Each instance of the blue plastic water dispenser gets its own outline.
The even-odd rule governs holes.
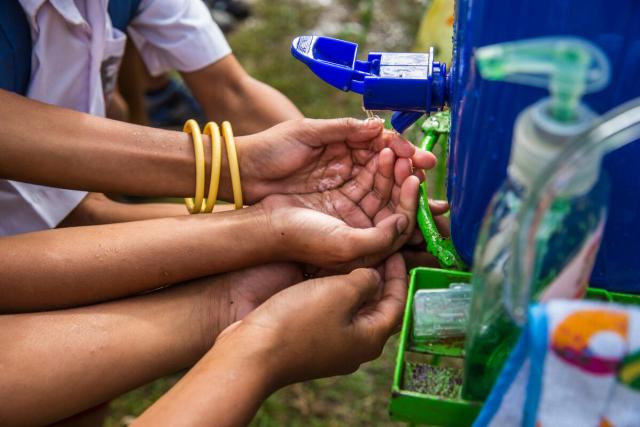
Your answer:
[[[611,65],[612,81],[606,89],[585,98],[586,103],[601,114],[630,99],[640,96],[640,2],[632,0],[522,0],[515,2],[496,0],[457,0],[455,9],[453,62],[450,70],[433,56],[433,50],[427,53],[371,52],[365,61],[357,61],[358,45],[326,37],[304,36],[294,39],[291,52],[323,80],[342,90],[362,94],[365,109],[394,111],[392,126],[401,133],[422,115],[437,111],[448,105],[452,119],[448,160],[448,197],[451,207],[451,231],[454,244],[463,259],[470,264],[481,220],[491,197],[504,180],[510,152],[514,121],[520,111],[545,96],[545,90],[482,80],[475,70],[474,53],[477,47],[509,41],[546,36],[571,35],[584,38],[598,46],[605,52]],[[610,177],[612,186],[609,215],[601,247],[591,281],[593,285],[613,290],[640,293],[640,190],[640,179],[634,170],[640,162],[640,143],[630,145],[606,157],[604,167]]]

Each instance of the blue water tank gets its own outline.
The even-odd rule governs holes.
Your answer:
[[[493,0],[457,0],[454,30],[454,56],[449,82],[452,125],[449,161],[448,197],[451,205],[451,231],[454,244],[465,261],[471,262],[478,231],[490,199],[504,180],[510,152],[513,126],[518,113],[547,94],[546,90],[492,81],[484,81],[475,69],[474,52],[477,47],[513,40],[553,35],[573,35],[588,39],[603,49],[611,63],[612,78],[609,86],[602,91],[585,97],[584,101],[598,113],[602,113],[630,99],[640,96],[640,0],[521,0],[515,1]],[[640,177],[635,168],[640,168],[640,144],[634,143],[608,155],[603,164],[612,182],[609,215],[602,244],[591,281],[594,286],[640,294]]]

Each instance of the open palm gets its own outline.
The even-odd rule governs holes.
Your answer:
[[[298,248],[297,255],[316,267],[322,267],[324,272],[339,270],[344,271],[357,267],[375,265],[397,250],[408,241],[414,228],[416,203],[419,179],[411,176],[411,161],[406,158],[397,158],[392,149],[384,148],[360,167],[354,175],[335,188],[313,193],[268,196],[260,204],[267,212],[275,234],[285,235],[292,247]],[[393,225],[402,219],[405,225],[396,230]],[[321,270],[307,269],[316,273]],[[326,248],[319,253],[317,248]]]
[[[354,119],[316,120],[304,119],[286,122],[251,137],[239,144],[239,154],[245,192],[249,203],[254,203],[271,194],[296,194],[319,193],[339,188],[359,177],[363,169],[371,166],[371,161],[385,148],[389,148],[396,157],[407,159],[409,164],[419,170],[433,167],[436,159],[430,154],[417,149],[410,143],[395,132],[383,130],[383,123],[379,120],[362,121]]]

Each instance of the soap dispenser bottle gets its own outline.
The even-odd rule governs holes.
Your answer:
[[[603,53],[589,42],[569,37],[547,37],[488,46],[478,49],[476,56],[479,71],[483,78],[548,88],[550,95],[522,111],[516,120],[507,178],[490,203],[481,228],[475,251],[472,280],[472,298],[466,339],[464,397],[471,400],[481,400],[488,394],[519,333],[518,326],[505,309],[503,294],[506,289],[511,260],[511,243],[517,229],[516,213],[542,170],[557,158],[570,141],[590,128],[598,116],[580,100],[584,94],[602,89],[609,81],[609,64]],[[555,202],[544,219],[546,226],[540,228],[535,243],[545,247],[536,263],[536,298],[577,298],[584,294],[604,224],[606,200],[606,180],[600,178],[598,163],[582,169],[581,173]],[[588,266],[586,274],[580,275],[581,270],[572,272],[576,277],[558,282],[552,280],[560,274],[569,274],[565,269],[575,257],[581,257]]]
[[[585,169],[592,170],[594,176],[599,173],[592,168],[601,166],[603,158],[609,153],[636,141],[640,138],[640,96],[602,115],[588,132],[572,140],[563,151],[561,155],[545,167],[523,201],[517,215],[516,221],[519,226],[512,241],[510,274],[503,295],[504,304],[511,318],[521,325],[526,323],[531,299],[536,289],[535,279],[540,268],[540,254],[546,253],[555,244],[547,239],[554,224],[548,220],[553,219],[558,199],[562,202],[566,197],[568,188],[570,193],[577,185],[576,180],[582,180],[585,174]],[[564,280],[575,281],[588,272],[590,257],[594,255],[590,252],[588,256],[574,256],[569,264],[553,280],[546,289],[560,288]],[[615,206],[620,213],[630,213],[634,206]],[[591,252],[594,248],[587,237],[582,249]],[[541,297],[548,298],[554,297],[545,292]],[[556,239],[556,241],[570,241],[566,239]]]

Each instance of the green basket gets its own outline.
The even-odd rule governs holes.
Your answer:
[[[404,378],[407,365],[406,360],[410,354],[422,354],[433,356],[429,362],[437,366],[444,360],[455,359],[462,361],[462,345],[457,343],[453,345],[437,344],[413,344],[411,338],[413,327],[412,309],[414,296],[417,291],[423,289],[431,289],[448,288],[450,283],[470,283],[471,274],[465,272],[425,268],[417,268],[411,271],[407,303],[405,310],[392,388],[391,400],[389,409],[392,420],[446,427],[462,427],[471,425],[481,409],[481,404],[466,401],[459,398],[447,398],[406,390],[404,386]]]
[[[418,358],[420,363],[436,367],[445,366],[457,366],[461,371],[463,363],[463,341],[444,344],[440,343],[414,343],[411,336],[413,328],[413,297],[418,290],[448,288],[450,283],[470,283],[472,274],[464,272],[420,267],[411,271],[407,303],[405,310],[394,374],[389,410],[392,420],[424,425],[447,427],[466,427],[471,425],[479,413],[482,403],[466,401],[459,396],[451,397],[444,397],[433,394],[427,394],[408,390],[405,386],[405,375],[412,358]],[[589,299],[629,304],[640,305],[640,295],[623,294],[590,287],[587,294]]]

